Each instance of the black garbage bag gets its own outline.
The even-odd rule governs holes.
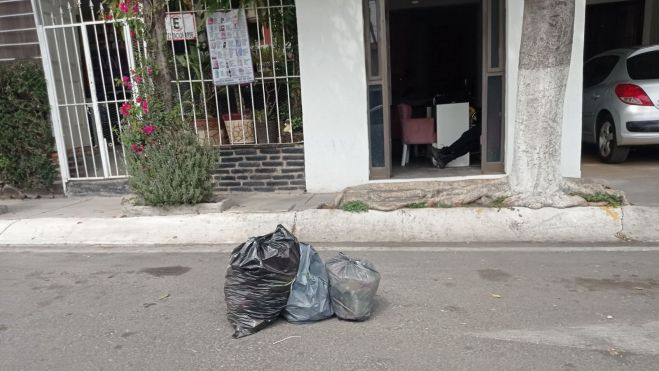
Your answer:
[[[374,305],[374,300],[380,281],[380,275],[372,264],[366,260],[360,259],[353,259],[341,253],[326,263],[326,267],[330,283],[330,294],[334,311],[338,318],[346,320],[362,321],[368,319],[372,312]]]
[[[299,244],[296,238],[280,224],[273,233],[263,236],[251,238],[236,248],[232,253],[229,266],[227,270],[224,289],[228,320],[235,329],[233,337],[238,338],[250,335],[259,331],[278,318],[286,306],[292,285],[298,271],[300,256]]]

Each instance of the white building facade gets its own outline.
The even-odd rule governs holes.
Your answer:
[[[306,179],[308,192],[335,192],[347,187],[371,182],[396,181],[396,159],[392,154],[392,140],[390,135],[384,135],[385,144],[374,144],[369,125],[369,86],[367,42],[369,23],[375,17],[383,47],[383,63],[393,63],[394,45],[388,43],[400,29],[394,30],[389,24],[395,12],[410,12],[417,8],[440,10],[467,3],[474,3],[472,9],[481,9],[483,36],[477,39],[483,46],[480,65],[487,64],[487,57],[482,57],[496,47],[501,51],[503,88],[500,116],[501,143],[500,166],[489,172],[484,165],[479,174],[442,177],[440,169],[428,169],[415,179],[460,179],[503,176],[511,170],[516,107],[518,59],[522,32],[523,0],[429,1],[401,1],[370,0],[363,1],[325,0],[320,1],[298,1],[297,6],[302,89],[304,105]],[[561,167],[564,177],[580,177],[581,147],[582,72],[584,60],[584,40],[586,21],[586,0],[576,0],[572,58],[564,105]],[[643,13],[643,43],[659,41],[659,18],[652,0],[645,2]],[[374,168],[371,156],[382,156],[373,152],[374,145],[385,149],[384,172]],[[391,98],[392,69],[389,65],[389,76],[382,77],[383,95],[389,95],[389,106],[395,105]],[[482,94],[486,78],[480,84],[482,101],[488,101],[487,94]],[[495,46],[491,43],[496,32],[502,37]],[[392,115],[384,114],[383,120],[393,120]],[[495,31],[497,13],[501,22]],[[482,75],[490,76],[487,65]],[[386,123],[384,131],[392,129]],[[592,4],[605,3],[595,0]]]
[[[278,191],[338,192],[346,187],[368,183],[425,180],[452,180],[502,177],[511,171],[517,92],[517,75],[523,16],[524,0],[259,0],[245,10],[255,74],[254,82],[229,86],[214,85],[204,48],[206,29],[202,26],[193,40],[170,40],[177,97],[181,102],[181,115],[190,120],[201,139],[218,148],[220,160],[215,176],[217,192]],[[66,188],[68,181],[97,181],[126,178],[125,147],[121,144],[119,107],[135,97],[114,82],[132,70],[141,44],[131,41],[129,25],[111,18],[102,0],[31,0],[47,80],[62,180]],[[659,42],[659,0],[576,0],[572,57],[564,105],[561,168],[565,177],[579,177],[581,161],[582,81],[584,58],[613,47]],[[440,170],[432,166],[427,145],[414,145],[409,166],[402,166],[403,127],[399,107],[408,106],[414,118],[438,129],[433,141],[439,146],[450,144],[455,138],[446,135],[445,127],[454,125],[458,134],[474,123],[481,128],[480,145],[467,156],[469,164]],[[168,9],[173,15],[195,14],[197,25],[204,25],[205,10],[193,1],[175,4]],[[441,115],[438,107],[457,104],[464,108],[464,120]]]

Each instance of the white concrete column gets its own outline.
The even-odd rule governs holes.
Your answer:
[[[571,63],[566,90],[564,105],[562,140],[562,148],[561,167],[562,175],[566,177],[581,177],[582,106],[584,49],[586,0],[575,0],[576,9],[575,12],[574,31]]]
[[[369,145],[367,121],[367,94],[362,1],[353,0],[306,0],[297,2],[297,13],[305,146],[305,163],[307,190],[311,192],[329,192],[338,191],[348,186],[366,183],[369,179]]]

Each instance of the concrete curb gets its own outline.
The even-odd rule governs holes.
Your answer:
[[[653,242],[659,242],[659,208],[638,206],[634,206],[632,207],[624,207],[622,220],[624,236],[634,241]]]
[[[234,202],[228,199],[224,199],[217,202],[207,203],[202,203],[194,205],[186,205],[169,207],[136,206],[129,203],[122,204],[122,210],[125,216],[130,217],[166,216],[188,215],[201,214],[208,214],[221,213],[226,211],[235,205]]]
[[[296,231],[300,239],[318,242],[344,241],[346,237],[355,242],[503,242],[511,241],[528,242],[609,242],[618,240],[615,236],[621,230],[620,209],[601,208],[547,209],[534,210],[522,208],[506,209],[480,208],[454,208],[452,209],[409,209],[390,212],[380,212],[372,211],[362,214],[352,214],[334,210],[311,210],[300,213],[297,218]]]
[[[629,206],[622,208],[604,208],[596,207],[534,210],[521,208],[507,209],[479,208],[429,209],[411,209],[388,212],[371,211],[367,213],[354,214],[336,210],[309,210],[298,212],[248,213],[227,212],[215,214],[113,218],[52,218],[9,220],[0,220],[0,246],[104,245],[108,246],[187,245],[237,244],[252,236],[270,233],[279,223],[293,231],[300,240],[316,243],[348,243],[352,242],[391,243],[533,242],[594,242],[607,243],[631,240],[642,242],[659,242],[659,208]]]

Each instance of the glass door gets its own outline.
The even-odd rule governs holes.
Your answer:
[[[391,173],[390,103],[390,98],[388,58],[389,52],[386,0],[363,0],[364,12],[366,64],[367,82],[369,144],[370,156],[370,179],[376,179],[390,178]]]
[[[500,173],[504,171],[504,155],[505,123],[504,110],[505,88],[505,0],[482,0],[483,9],[482,13],[483,17],[482,37],[483,43],[483,69],[482,110],[481,114],[482,130],[481,143],[482,147],[481,154],[481,168],[483,173]]]

